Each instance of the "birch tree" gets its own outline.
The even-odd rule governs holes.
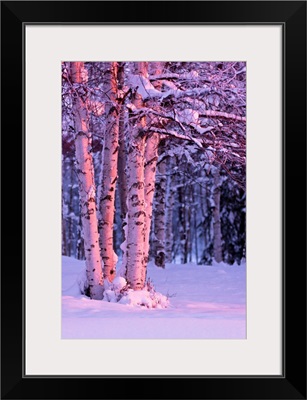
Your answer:
[[[78,175],[80,204],[84,243],[86,264],[87,288],[88,295],[93,299],[103,299],[103,285],[102,264],[100,256],[98,228],[96,209],[96,191],[94,177],[93,161],[91,151],[91,136],[88,129],[87,96],[87,92],[84,86],[85,77],[84,62],[71,62],[71,79],[75,93],[73,105],[75,132],[75,148],[76,170]]]
[[[167,175],[166,188],[167,186],[166,193],[166,210],[165,225],[166,223],[165,230],[165,242],[166,262],[171,263],[173,259],[172,255],[174,238],[173,231],[173,213],[175,197],[174,183],[173,172],[173,160],[170,156],[168,161],[169,167],[169,171]]]
[[[118,90],[121,94],[120,98],[121,100],[118,105],[119,121],[119,140],[118,163],[118,186],[120,205],[121,214],[122,222],[122,232],[123,240],[125,240],[125,231],[124,227],[126,223],[125,220],[127,213],[127,190],[126,167],[127,152],[126,143],[127,137],[125,133],[126,119],[126,110],[124,106],[124,99],[125,93],[124,89],[125,81],[125,63],[121,62],[123,63],[118,63],[118,72],[117,76],[118,80]]]
[[[145,203],[146,207],[145,230],[145,236],[144,251],[145,263],[147,263],[149,259],[150,237],[150,233],[152,226],[153,202],[154,195],[156,188],[156,174],[158,158],[158,152],[161,139],[161,135],[156,132],[148,132],[146,137],[145,158]],[[159,62],[152,63],[152,72],[153,76],[159,76],[163,71],[164,63]],[[159,112],[159,106],[154,102],[148,101],[147,106]],[[157,90],[161,90],[162,82],[156,79],[153,83],[153,87]],[[147,121],[147,125],[151,125],[153,121],[150,117]],[[145,73],[144,78],[148,78],[148,74]]]
[[[156,207],[155,211],[154,228],[154,243],[155,265],[159,267],[165,268],[166,254],[165,246],[166,236],[165,237],[166,221],[165,217],[166,209],[166,161],[163,157],[158,164],[158,175],[156,181],[156,194],[155,203]],[[163,146],[161,150],[163,154]]]
[[[106,117],[101,172],[99,207],[99,228],[101,257],[104,265],[104,276],[108,281],[112,282],[115,276],[115,272],[117,257],[113,249],[114,213],[115,215],[115,190],[117,178],[118,151],[119,149],[118,137],[119,133],[119,116],[117,104],[117,62],[106,63],[104,78],[105,79],[104,90],[106,94],[105,107],[105,113]]]
[[[130,127],[127,160],[127,175],[128,189],[127,202],[128,206],[127,219],[126,259],[126,271],[127,281],[133,290],[143,290],[146,277],[146,267],[144,254],[145,226],[146,213],[145,208],[144,176],[145,132],[146,120],[145,116],[137,116],[137,118],[130,119]],[[143,99],[138,86],[134,86],[132,94],[132,105],[137,110],[144,107]],[[147,75],[147,63],[143,62],[139,62],[134,65],[136,76],[141,78]],[[130,82],[133,86],[135,81]]]
[[[158,149],[160,140],[159,133],[153,132],[147,137],[145,151],[144,179],[145,183],[144,189],[146,209],[145,227],[144,244],[144,257],[146,265],[149,259],[150,236],[150,232],[152,224],[153,203],[153,199],[156,188],[156,174],[158,155]]]

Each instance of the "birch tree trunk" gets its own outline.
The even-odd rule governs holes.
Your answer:
[[[166,216],[165,239],[166,262],[172,262],[173,256],[172,258],[173,242],[173,216],[174,200],[173,178],[171,173],[172,169],[172,159],[170,156],[169,167],[170,173],[168,174],[166,183],[167,187],[166,192]]]
[[[74,175],[74,162],[72,159],[69,163],[70,171],[70,185],[69,189],[68,206],[68,217],[69,215],[68,222],[68,231],[69,239],[67,247],[68,255],[70,257],[74,254],[73,251],[73,227],[74,229],[73,222],[73,217],[74,213],[73,204],[73,184],[75,176]]]
[[[91,138],[88,129],[88,119],[86,103],[86,95],[84,99],[85,90],[81,87],[84,82],[84,63],[80,62],[71,62],[71,72],[72,82],[80,84],[80,87],[76,89],[73,107],[74,106],[75,140],[76,169],[78,178],[81,214],[85,251],[88,294],[92,299],[103,299],[103,284],[102,265],[100,255],[96,208],[94,175],[93,162],[91,151]]]
[[[126,167],[126,147],[125,142],[126,138],[125,131],[125,109],[122,104],[119,104],[119,141],[118,164],[118,185],[120,204],[122,224],[123,236],[124,241],[125,239],[125,231],[124,227],[126,224],[125,219],[127,212],[127,190]],[[125,63],[119,63],[118,68],[118,89],[123,91],[124,85],[125,67]]]
[[[105,103],[106,123],[103,151],[100,188],[99,209],[99,239],[101,255],[104,267],[104,278],[112,282],[115,276],[117,257],[113,249],[113,235],[115,207],[115,190],[117,178],[118,148],[119,118],[117,106],[117,62],[106,63],[106,68],[104,90],[107,95],[107,99]]]
[[[146,266],[144,256],[145,223],[146,215],[145,207],[144,180],[144,163],[145,141],[144,129],[145,127],[145,117],[140,117],[130,128],[130,138],[128,147],[127,164],[128,200],[127,227],[126,264],[127,277],[127,281],[131,288],[135,290],[141,290],[144,288],[146,276]],[[136,88],[132,97],[132,102],[136,108],[143,108],[143,103],[142,97]],[[135,66],[136,72],[141,75],[147,73],[147,64],[139,62]]]
[[[144,253],[145,263],[147,264],[149,260],[149,253],[150,231],[152,223],[152,218],[153,200],[155,189],[155,184],[156,168],[158,157],[158,148],[160,139],[158,133],[154,133],[146,139],[145,156],[145,201],[146,207],[145,230],[145,234]]]
[[[156,194],[155,203],[156,207],[155,212],[154,231],[155,237],[154,245],[155,259],[155,265],[159,267],[165,268],[166,253],[165,248],[165,229],[166,225],[165,216],[165,210],[166,206],[165,202],[166,186],[166,163],[165,159],[159,163],[158,170],[158,175],[156,181]]]
[[[217,263],[222,262],[223,258],[222,257],[222,239],[221,230],[220,207],[220,174],[219,167],[213,167],[212,173],[214,182],[213,183],[213,198],[214,202],[213,217],[213,248],[214,258]]]
[[[160,135],[154,132],[154,133],[148,136],[146,140],[145,155],[145,204],[146,208],[145,229],[144,257],[146,265],[149,260],[150,236],[152,223],[153,205],[153,201],[155,189],[155,185],[156,173],[158,157],[158,152],[160,140]],[[152,63],[153,75],[161,75],[164,67],[164,63],[160,62]],[[158,80],[153,82],[154,89],[161,90],[162,85],[161,81]],[[149,102],[149,106],[157,110],[160,108]]]

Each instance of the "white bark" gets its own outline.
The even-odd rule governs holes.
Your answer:
[[[116,101],[117,93],[117,62],[106,63],[106,71],[105,76],[106,82],[104,86],[104,90],[107,94],[107,98],[105,103],[106,121],[106,125],[104,138],[103,157],[101,179],[101,186],[99,202],[99,227],[101,256],[104,266],[103,270],[105,278],[112,282],[115,276],[117,257],[113,249],[113,234],[114,224],[115,202],[115,190],[117,178],[118,149],[119,119]]]
[[[126,143],[130,137],[127,136],[125,127],[127,122],[127,114],[124,106],[121,101],[118,106],[119,108],[119,140],[118,163],[118,190],[121,214],[121,219],[122,239],[123,241],[120,247],[122,251],[122,263],[120,271],[116,272],[121,276],[126,277],[127,260],[126,257],[127,256],[126,252],[127,242],[126,238],[127,226],[127,179],[126,167],[127,163],[127,147]],[[118,89],[123,93],[125,82],[125,63],[118,63]]]
[[[94,299],[102,299],[103,295],[103,286],[102,265],[100,256],[99,239],[97,224],[95,193],[95,186],[93,172],[92,157],[88,147],[90,146],[89,139],[86,133],[80,131],[76,136],[75,142],[76,148],[76,160],[79,185],[79,192],[81,208],[81,217],[83,229],[84,245],[86,264],[86,269],[89,292],[89,296]]]
[[[121,214],[122,221],[123,225],[123,238],[125,241],[125,231],[124,227],[126,223],[124,220],[126,216],[127,212],[127,190],[126,167],[126,147],[125,143],[126,139],[125,130],[125,119],[126,117],[125,112],[125,108],[120,103],[119,108],[119,141],[118,164],[118,186],[120,202]],[[120,63],[118,67],[118,86],[119,90],[123,90],[124,84],[125,68],[124,63]]]
[[[173,211],[175,199],[174,196],[174,190],[172,186],[172,177],[171,173],[172,169],[172,159],[170,159],[169,164],[169,169],[170,173],[168,174],[166,183],[167,187],[166,192],[166,216],[165,239],[166,262],[172,262],[173,237]]]
[[[165,214],[165,206],[166,184],[166,163],[164,159],[159,163],[158,170],[158,175],[156,181],[156,203],[154,226],[155,239],[154,243],[155,265],[159,267],[165,268],[166,255],[165,244],[165,229],[166,225]]]
[[[89,296],[94,299],[103,299],[103,284],[102,265],[100,255],[96,208],[93,161],[91,153],[91,139],[88,130],[88,121],[86,104],[86,100],[82,98],[82,94],[76,88],[76,95],[74,100],[75,130],[76,134],[75,139],[75,144],[76,166],[79,184],[79,192],[81,212],[81,218],[83,230],[85,256],[86,260],[86,269],[88,292]],[[72,62],[71,67],[72,82],[83,84],[83,76],[84,64],[81,62]]]
[[[147,263],[149,259],[149,243],[150,231],[152,223],[152,218],[153,200],[155,188],[155,184],[156,168],[158,157],[158,148],[160,139],[158,133],[154,133],[146,139],[145,157],[145,200],[146,208],[145,229],[145,233],[144,254],[145,262]]]
[[[126,267],[127,275],[127,281],[131,288],[135,290],[141,290],[144,288],[146,276],[146,266],[144,258],[144,245],[145,223],[146,214],[145,209],[144,180],[144,164],[145,136],[143,132],[145,125],[145,117],[141,117],[131,128],[127,160],[128,202],[127,225]],[[135,90],[132,101],[135,107],[139,108],[143,107],[143,103],[142,96]],[[146,63],[137,63],[136,68],[138,73],[142,75],[146,73]]]
[[[144,253],[145,263],[147,264],[149,260],[150,234],[152,223],[153,204],[153,200],[155,188],[155,182],[157,165],[158,157],[158,151],[160,140],[160,133],[154,132],[147,137],[145,151],[145,203],[146,207],[145,230],[145,234]],[[154,62],[156,63],[151,63],[153,71],[155,75],[159,75],[163,72],[164,63],[160,62]],[[154,88],[161,91],[162,82],[157,79],[153,84]],[[154,105],[149,102],[149,106],[153,108],[158,108]]]

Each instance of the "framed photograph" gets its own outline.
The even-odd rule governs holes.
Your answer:
[[[1,5],[2,45],[2,193],[3,211],[1,349],[1,395],[3,399],[140,399],[198,399],[306,399],[306,3],[302,1],[255,2],[251,1],[140,2],[100,1],[26,2],[2,1]],[[15,234],[22,220],[22,252],[17,256]]]

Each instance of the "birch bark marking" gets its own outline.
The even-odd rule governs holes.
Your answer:
[[[173,179],[171,171],[173,170],[173,161],[170,156],[168,168],[170,172],[167,177],[166,186],[167,186],[166,191],[166,213],[165,240],[166,262],[172,263],[173,236],[173,211],[175,200],[174,196]]]
[[[156,171],[157,167],[158,155],[158,151],[160,140],[160,135],[155,132],[147,137],[145,151],[145,205],[146,209],[145,226],[144,260],[147,265],[149,258],[149,252],[150,232],[152,224],[153,204],[153,200],[155,188]],[[154,75],[161,75],[164,67],[164,63],[160,62],[152,63],[153,71]],[[162,85],[161,81],[158,80],[153,82],[153,86],[158,90],[161,90]],[[150,101],[149,104],[153,109],[158,109]]]
[[[149,250],[150,232],[152,221],[152,216],[153,200],[155,188],[155,184],[156,168],[158,157],[158,149],[160,138],[158,133],[154,133],[149,137],[147,138],[145,150],[145,193],[146,214],[145,223],[145,232],[144,255],[145,263],[147,264],[149,260]]]
[[[156,203],[155,218],[154,227],[155,239],[154,243],[155,261],[155,265],[159,267],[165,268],[166,255],[165,244],[165,229],[166,225],[165,216],[166,203],[165,205],[166,195],[166,162],[164,158],[158,165],[158,175],[156,181]]]
[[[100,192],[99,205],[100,218],[99,219],[99,240],[102,260],[104,265],[103,269],[105,278],[112,282],[115,276],[115,272],[117,257],[114,252],[113,247],[113,236],[115,205],[115,189],[117,178],[118,148],[119,120],[117,105],[117,62],[106,63],[106,71],[105,76],[106,82],[104,86],[104,90],[107,95],[107,99],[105,103],[106,121],[105,137],[103,153],[101,188]]]
[[[125,70],[126,62],[118,63],[118,72],[117,76],[118,80],[118,89],[120,94],[121,100],[118,105],[119,109],[119,140],[118,163],[118,185],[117,187],[121,212],[120,216],[121,222],[122,244],[119,246],[122,251],[122,266],[119,272],[120,276],[126,277],[127,260],[126,259],[127,254],[126,250],[127,242],[126,238],[127,224],[127,198],[128,194],[127,183],[127,147],[126,143],[129,138],[125,128],[127,125],[127,112],[125,106],[125,101],[123,98],[125,92],[124,89],[126,68]]]
[[[127,164],[128,196],[127,231],[127,246],[126,250],[127,276],[127,280],[133,290],[143,290],[146,277],[146,266],[144,258],[144,237],[145,231],[144,227],[146,214],[145,210],[144,181],[144,164],[145,136],[143,131],[145,127],[145,117],[141,117],[136,123],[132,122],[130,128],[130,138],[128,147]],[[137,109],[143,107],[142,97],[136,88],[133,94],[132,102]],[[136,63],[136,69],[137,73],[142,74],[146,73],[147,66],[146,63]]]
[[[83,74],[84,68],[84,63],[80,62],[71,62],[71,74],[73,84],[80,84],[80,88],[76,88],[76,95],[74,99],[75,130],[76,134],[75,139],[75,144],[76,166],[78,178],[81,213],[81,218],[83,230],[86,264],[86,270],[88,289],[88,293],[91,298],[99,300],[103,298],[103,286],[102,265],[100,255],[96,208],[93,161],[91,153],[91,138],[88,129],[88,119],[86,101],[81,97],[84,92],[82,85],[84,82]]]
[[[214,180],[213,193],[214,204],[213,215],[213,229],[214,233],[213,244],[214,258],[217,263],[222,262],[222,239],[221,230],[220,207],[220,174],[219,167],[214,167],[212,172]]]
[[[118,186],[120,201],[121,213],[123,236],[124,241],[125,239],[125,232],[124,227],[126,223],[124,222],[127,212],[127,191],[126,166],[126,150],[125,141],[126,137],[125,132],[125,108],[123,104],[119,104],[119,141],[118,164]],[[118,68],[118,89],[122,92],[124,87],[125,81],[125,63],[119,63]]]

